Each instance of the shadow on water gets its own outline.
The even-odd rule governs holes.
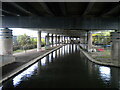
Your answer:
[[[25,88],[23,87],[30,88],[120,88],[120,69],[118,68],[108,67],[95,64],[91,62],[80,52],[79,47],[75,44],[70,44],[65,46],[55,51],[44,57],[40,60],[25,70],[9,80],[4,83],[2,87],[3,89],[4,90],[6,88]]]

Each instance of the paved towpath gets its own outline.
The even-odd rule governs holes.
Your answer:
[[[63,45],[60,45],[51,47],[47,50],[44,49],[46,48],[42,48],[41,51],[37,51],[36,49],[28,50],[26,52],[22,52],[13,54],[14,57],[15,55],[15,59],[16,59],[14,63],[9,64],[2,67],[2,75],[3,77],[7,74],[11,72],[17,68],[25,64],[38,57],[43,55],[48,52],[58,47],[62,46]]]

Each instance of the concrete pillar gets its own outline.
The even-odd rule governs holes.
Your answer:
[[[92,47],[92,33],[90,32],[88,32],[88,39],[87,37],[88,44],[88,48],[87,46],[88,51],[91,51]]]
[[[64,45],[64,36],[62,36],[62,42]]]
[[[68,44],[69,42],[69,35],[68,37]]]
[[[61,36],[61,44],[63,44],[63,36]]]
[[[41,31],[38,31],[38,32],[37,36],[38,34],[37,39],[37,51],[40,51],[41,47]]]
[[[53,38],[53,33],[51,36],[52,47],[54,43]]]
[[[84,37],[84,45],[85,43],[84,47],[87,51],[87,46],[88,40],[87,36],[88,38],[88,34],[87,31]]]
[[[111,54],[112,58],[112,62],[117,65],[120,65],[120,32],[111,32],[112,44]]]
[[[65,39],[65,35],[64,38],[64,45],[66,43]]]
[[[50,48],[49,47],[49,33],[47,33],[46,38],[46,49]]]
[[[55,42],[57,46],[57,34],[55,37]]]
[[[13,57],[12,53],[13,55],[13,39],[12,30],[11,30],[7,28],[4,29],[1,29],[0,32],[0,67],[13,62],[15,61],[15,57]]]
[[[83,39],[84,49],[86,49],[86,36],[84,36]]]
[[[69,37],[67,37],[67,43],[69,43]]]
[[[58,44],[60,44],[60,34],[58,37]]]
[[[66,35],[66,45],[67,43],[68,37]]]

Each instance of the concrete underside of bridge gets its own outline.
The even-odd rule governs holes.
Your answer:
[[[114,38],[114,40],[112,40],[112,51],[113,63],[114,61],[118,63],[120,62],[120,32],[120,21],[119,23],[120,17],[120,11],[119,7],[120,5],[118,2],[112,3],[107,3],[103,2],[103,3],[94,2],[90,2],[82,3],[84,2],[74,3],[67,2],[65,3],[58,3],[60,2],[52,3],[48,3],[42,2],[36,3],[38,2],[31,3],[23,2],[25,3],[13,2],[6,2],[2,3],[2,7],[3,6],[1,10],[2,12],[0,19],[1,23],[1,28],[5,28],[7,29],[5,29],[1,30],[0,37],[0,42],[1,44],[0,49],[0,53],[2,57],[8,55],[12,55],[12,47],[11,49],[12,43],[10,42],[6,42],[7,40],[11,38],[12,34],[10,37],[9,34],[3,34],[10,32],[8,31],[10,30],[6,28],[29,28],[31,30],[33,30],[38,31],[37,48],[38,52],[41,47],[41,32],[45,32],[48,33],[46,37],[46,44],[49,48],[49,38],[50,38],[49,34],[55,34],[56,36],[51,35],[51,40],[52,44],[58,43],[61,41],[64,41],[60,43],[67,43],[69,37],[69,41],[72,38],[80,38],[81,44],[87,37],[87,50],[91,49],[92,47],[92,37],[90,33],[89,34],[90,31],[101,30],[116,30],[115,35],[110,36]],[[56,42],[54,43],[53,42],[53,38],[55,38]],[[9,53],[8,52],[7,54],[8,50],[10,50]],[[10,46],[5,46],[8,45]],[[11,61],[12,62],[15,60]]]

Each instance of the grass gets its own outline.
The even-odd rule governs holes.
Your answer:
[[[15,50],[17,51],[13,51],[13,53],[17,53],[25,51],[23,50]]]
[[[111,57],[111,50],[107,50],[109,49],[105,50],[105,48],[103,52],[97,52],[91,53],[91,56],[98,61],[103,62],[110,62],[111,60],[110,61]]]

